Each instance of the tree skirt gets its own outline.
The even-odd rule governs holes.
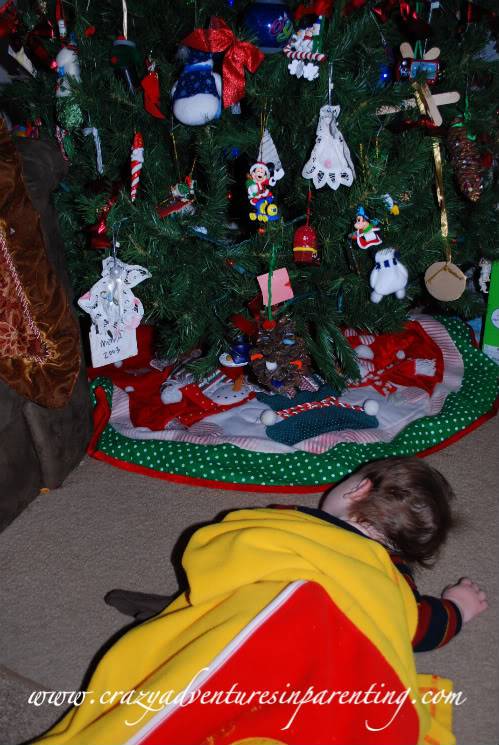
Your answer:
[[[455,441],[496,414],[498,367],[472,344],[468,326],[457,319],[421,317],[419,320],[438,342],[446,361],[445,378],[431,398],[412,388],[400,389],[382,402],[379,415],[380,425],[378,429],[328,433],[289,447],[265,438],[265,427],[259,425],[264,435],[241,436],[241,421],[256,421],[254,407],[263,405],[254,400],[229,412],[209,417],[188,430],[173,426],[160,433],[135,427],[130,423],[126,393],[113,385],[108,378],[96,378],[91,385],[94,404],[94,434],[88,450],[92,456],[127,470],[178,482],[242,490],[317,492],[356,470],[362,463],[395,455],[426,455]],[[380,395],[366,388],[349,390],[342,398],[353,403]],[[221,428],[227,441],[219,445]],[[231,418],[232,422],[240,420],[234,436]]]

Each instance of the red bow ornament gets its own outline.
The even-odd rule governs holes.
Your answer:
[[[312,15],[320,17],[330,17],[333,9],[333,0],[313,0],[313,2],[300,4],[296,9],[294,13],[294,18],[296,22],[307,16]]]
[[[225,52],[222,69],[223,89],[222,93],[223,107],[227,108],[237,103],[245,96],[245,68],[254,74],[264,59],[264,54],[255,46],[248,42],[240,41],[221,18],[215,17],[211,19],[209,29],[196,29],[181,41],[184,46],[211,53]]]

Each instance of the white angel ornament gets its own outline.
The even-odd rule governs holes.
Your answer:
[[[309,159],[302,171],[302,176],[307,179],[312,179],[314,185],[317,189],[327,185],[334,190],[338,189],[340,185],[351,186],[355,177],[355,172],[348,147],[342,135],[337,126],[337,120],[340,110],[340,106],[325,105],[320,109],[319,118],[316,134],[316,141]]]

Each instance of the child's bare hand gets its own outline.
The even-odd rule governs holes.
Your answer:
[[[488,608],[486,593],[474,582],[468,578],[462,578],[454,585],[448,587],[442,592],[442,598],[453,601],[460,609],[464,623],[468,621]]]

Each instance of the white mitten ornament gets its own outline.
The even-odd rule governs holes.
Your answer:
[[[400,255],[399,251],[393,248],[385,248],[376,252],[375,257],[375,266],[372,271],[370,277],[370,283],[372,290],[371,297],[371,301],[375,303],[379,303],[383,297],[394,293],[398,299],[404,299],[406,292],[406,288],[408,280],[408,272],[406,268],[400,261]]]
[[[187,63],[171,91],[173,106],[173,113],[177,120],[189,126],[203,125],[221,116],[221,99],[222,85],[221,76],[213,71],[213,59],[209,53],[192,49],[188,49]]]
[[[340,110],[339,106],[324,105],[320,110],[319,118],[316,135],[316,141],[309,160],[305,165],[302,171],[302,176],[307,179],[312,179],[315,187],[320,189],[326,184],[335,191],[342,185],[351,186],[355,177],[355,172],[348,147],[342,135],[337,126],[337,120]]]

